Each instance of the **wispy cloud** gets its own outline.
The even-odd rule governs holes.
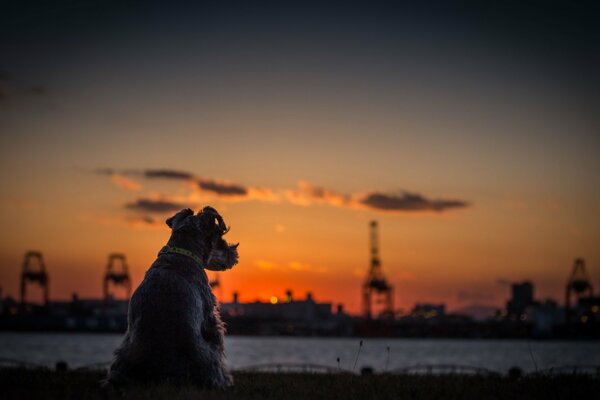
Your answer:
[[[407,192],[400,195],[393,195],[376,192],[368,194],[363,198],[358,201],[362,204],[374,210],[385,211],[410,212],[427,211],[442,212],[446,210],[458,208],[464,208],[469,206],[468,202],[462,200],[448,199],[429,199],[420,194]]]
[[[259,269],[265,271],[279,270],[284,271],[286,270],[298,272],[309,273],[323,274],[328,272],[328,268],[321,266],[314,266],[308,263],[303,262],[299,261],[293,261],[286,264],[279,264],[275,262],[262,259],[254,260],[254,265]]]
[[[188,172],[178,170],[162,169],[147,169],[143,171],[143,175],[147,178],[158,178],[176,180],[190,180],[194,178],[194,175]]]
[[[186,205],[184,204],[162,199],[138,198],[137,200],[131,203],[126,203],[125,208],[133,210],[154,213],[164,213],[178,211],[186,207]]]
[[[368,209],[383,212],[421,212],[425,211],[442,212],[451,209],[464,208],[470,205],[467,201],[452,199],[430,199],[420,194],[405,191],[398,195],[379,192],[372,192],[364,194],[346,195],[327,188],[317,186],[305,181],[298,181],[296,189],[286,191],[286,196],[289,201],[294,204],[306,206],[314,204],[325,204],[337,207],[341,207],[359,209]]]
[[[306,263],[298,261],[293,261],[288,264],[289,269],[300,272],[307,272],[323,274],[328,272],[328,268],[321,266],[314,266],[308,263]]]
[[[266,201],[270,202],[279,201],[280,196],[269,188],[249,186],[221,179],[200,177],[186,171],[171,169],[137,169],[119,170],[107,167],[94,169],[94,173],[109,176],[113,182],[125,190],[134,191],[141,189],[141,184],[127,177],[131,176],[154,180],[165,180],[182,181],[192,188],[194,193],[190,195],[190,202],[194,203],[201,198],[206,201],[217,199],[224,201],[247,201],[251,200]],[[203,196],[195,196],[200,193]]]
[[[102,225],[112,226],[115,225],[138,230],[153,229],[168,229],[168,228],[164,221],[147,215],[127,215],[119,217],[102,217],[97,220]]]
[[[220,182],[212,180],[199,179],[197,183],[199,188],[206,191],[212,192],[218,195],[225,196],[246,196],[248,193],[248,189],[241,185],[232,183]]]
[[[22,82],[17,78],[4,72],[0,72],[0,105],[7,103],[16,98],[24,96],[38,96],[45,95],[48,91],[46,86],[38,84],[29,84]]]
[[[135,202],[127,204],[125,208],[158,213],[164,213],[176,210],[185,206],[199,206],[208,201],[217,200],[227,202],[235,202],[255,200],[259,201],[278,202],[282,200],[300,206],[323,205],[358,210],[367,210],[385,213],[438,213],[471,207],[471,203],[465,200],[453,198],[431,198],[419,193],[408,191],[401,191],[397,193],[389,193],[380,191],[352,194],[346,194],[302,180],[298,181],[295,188],[276,191],[266,187],[256,187],[221,179],[200,177],[186,171],[170,169],[115,170],[111,168],[99,168],[93,172],[109,176],[114,184],[128,191],[139,191],[143,188],[139,182],[128,177],[133,176],[148,179],[160,179],[182,181],[190,190],[188,194],[175,196],[163,194],[152,198],[140,198]]]
[[[142,185],[137,182],[133,180],[116,173],[115,173],[110,176],[111,182],[117,186],[123,189],[128,191],[137,192],[142,189]]]
[[[220,179],[211,179],[196,177],[194,181],[197,190],[202,194],[206,195],[210,198],[215,197],[223,201],[230,201],[234,202],[255,200],[259,201],[274,202],[279,201],[280,196],[271,189],[264,187],[255,187]]]
[[[292,190],[288,190],[285,192],[288,200],[292,203],[297,205],[308,206],[314,204],[326,204],[339,207],[350,206],[351,204],[351,200],[350,196],[344,195],[323,187],[317,186],[305,181],[301,180],[297,182],[297,188]]]
[[[274,262],[266,260],[261,259],[254,261],[255,266],[260,269],[263,270],[270,270],[277,269],[278,265]]]

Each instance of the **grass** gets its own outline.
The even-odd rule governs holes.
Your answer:
[[[255,399],[259,400],[328,399],[416,399],[420,400],[439,399],[447,400],[458,399],[578,399],[593,398],[595,393],[600,393],[600,379],[578,375],[551,377],[525,377],[517,380],[504,377],[493,377],[449,375],[440,376],[374,375],[361,376],[348,374],[235,373],[235,386],[225,391],[202,391],[190,386],[174,387],[164,384],[134,387],[127,390],[123,395],[123,399]],[[50,370],[1,369],[0,374],[0,398],[5,400],[14,399],[52,399],[71,400],[104,399],[98,383],[104,374],[96,371],[76,371],[58,372]]]

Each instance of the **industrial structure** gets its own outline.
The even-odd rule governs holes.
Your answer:
[[[49,278],[45,266],[42,253],[38,251],[29,251],[25,253],[22,269],[20,287],[20,294],[21,308],[24,309],[26,304],[27,286],[28,283],[33,283],[37,284],[42,288],[44,305],[47,306],[49,299]],[[35,270],[32,266],[32,260],[37,261],[37,267]]]
[[[578,304],[584,298],[593,298],[593,288],[585,268],[585,261],[581,258],[577,258],[574,263],[573,269],[566,286],[565,307],[565,314],[567,323],[572,321],[574,312],[573,308],[573,304]],[[573,297],[575,297],[576,302],[573,302]]]
[[[377,221],[370,221],[370,245],[371,261],[369,271],[362,287],[363,311],[364,318],[371,319],[373,316],[374,305],[381,305],[381,310],[380,317],[393,318],[394,314],[393,303],[393,287],[387,281],[383,274],[379,254],[378,227]]]
[[[465,310],[447,311],[444,304],[419,303],[407,314],[394,311],[393,299],[394,289],[384,276],[379,255],[378,224],[373,220],[370,224],[370,267],[362,286],[363,315],[355,316],[346,314],[342,305],[315,301],[310,290],[303,299],[295,298],[291,289],[286,290],[282,297],[272,296],[266,301],[239,302],[238,292],[234,292],[232,302],[225,302],[222,296],[222,284],[219,273],[214,274],[209,282],[213,290],[220,293],[218,297],[221,314],[230,334],[239,335],[348,336],[373,337],[539,338],[600,338],[600,296],[594,295],[591,281],[588,277],[584,260],[580,258],[576,259],[566,285],[565,309],[553,299],[535,299],[533,281],[513,282],[511,296],[504,309],[488,310],[482,319]],[[0,294],[0,331],[124,332],[127,327],[127,314],[132,285],[125,254],[110,253],[103,279],[103,298],[81,298],[74,292],[70,300],[49,300],[49,279],[42,253],[38,251],[28,251],[22,264],[20,300]],[[28,285],[33,283],[43,289],[43,305],[34,304],[28,297]],[[117,299],[110,292],[111,287],[122,287],[126,293]]]
[[[132,287],[131,280],[125,255],[121,253],[111,253],[108,258],[108,262],[106,272],[103,281],[103,294],[104,302],[107,303],[113,298],[109,291],[109,284],[111,283],[115,286],[120,286],[126,289],[126,299],[130,300]],[[120,263],[120,270],[115,267],[115,263]]]

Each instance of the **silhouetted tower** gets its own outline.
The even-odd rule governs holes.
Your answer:
[[[21,304],[21,308],[24,309],[26,302],[26,291],[27,283],[37,283],[43,290],[44,305],[47,306],[49,299],[49,278],[45,266],[42,253],[37,251],[28,251],[25,255],[22,267],[20,291]],[[32,260],[35,260],[37,264],[37,268],[33,269],[32,264]]]
[[[378,230],[378,225],[376,221],[371,221],[370,226],[371,262],[369,272],[363,284],[362,290],[363,298],[363,313],[366,318],[372,319],[373,303],[382,304],[383,308],[381,314],[384,316],[393,317],[393,288],[386,280],[382,271],[379,255]]]
[[[577,258],[574,263],[573,271],[572,272],[567,283],[566,290],[565,307],[566,321],[570,323],[572,316],[571,301],[574,294],[577,300],[583,296],[593,297],[593,289],[585,268],[585,261],[581,258]]]
[[[214,280],[210,281],[209,283],[210,287],[214,289],[213,291],[214,293],[216,289],[217,294],[216,292],[215,294],[219,302],[222,297],[222,285],[221,285],[219,273],[217,271],[214,276]]]
[[[104,302],[108,303],[110,294],[109,293],[109,283],[112,282],[114,286],[121,286],[125,288],[127,294],[126,297],[128,301],[131,296],[131,281],[125,255],[120,253],[113,253],[109,255],[107,267],[103,282],[103,288]],[[118,261],[120,264],[120,270],[116,269],[115,265]]]

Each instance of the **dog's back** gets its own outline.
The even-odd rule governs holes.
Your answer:
[[[221,362],[217,362],[222,351],[222,323],[214,316],[214,297],[210,291],[206,274],[190,274],[185,269],[154,265],[147,273],[144,280],[134,293],[129,304],[128,323],[129,328],[122,345],[115,354],[120,363],[115,362],[109,375],[109,381],[112,377],[122,380],[144,382],[163,380],[174,383],[181,382],[192,382],[204,386],[212,386],[210,377],[223,375]],[[216,330],[217,334],[206,337],[208,333]],[[191,276],[203,278],[201,280],[191,280]],[[120,371],[126,371],[125,376],[121,376]],[[215,343],[214,337],[221,338]]]

